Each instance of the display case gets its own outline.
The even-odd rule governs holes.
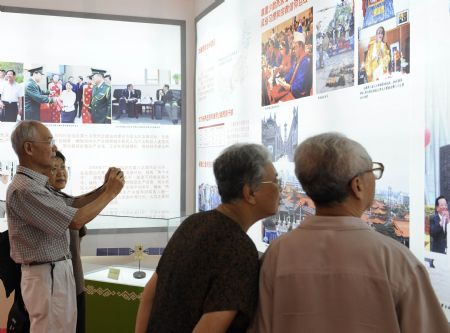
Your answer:
[[[85,281],[86,303],[86,332],[133,332],[136,316],[141,294],[145,285],[149,281],[166,246],[168,241],[185,217],[155,218],[142,218],[118,216],[100,216],[89,224],[87,234],[81,239],[81,257]]]

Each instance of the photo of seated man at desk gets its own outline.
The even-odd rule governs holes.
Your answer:
[[[175,95],[174,90],[171,90],[168,84],[165,84],[163,89],[158,90],[157,95],[157,99],[159,103],[155,103],[155,116],[158,120],[158,113],[156,105],[160,105],[162,110],[161,111],[161,117],[165,113],[169,118],[172,124],[178,124],[179,116],[178,118],[178,113],[181,96],[178,99]]]
[[[142,123],[161,124],[167,124],[172,125],[179,124],[181,117],[181,99],[182,95],[180,89],[170,89],[170,85],[166,84],[161,88],[155,85],[150,85],[131,83],[125,85],[112,85],[112,92],[113,97],[112,106],[113,121],[117,123],[130,124]]]
[[[118,114],[114,117],[115,120],[120,119],[121,115],[127,114],[129,118],[138,118],[139,116],[138,108],[136,105],[140,99],[141,95],[141,90],[134,90],[132,83],[126,85],[128,86],[122,91],[121,96],[119,100],[119,110]]]

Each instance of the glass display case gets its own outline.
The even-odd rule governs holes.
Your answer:
[[[81,239],[81,257],[85,281],[86,303],[86,328],[88,332],[130,332],[134,331],[135,320],[141,294],[145,285],[149,281],[166,246],[168,241],[185,217],[153,218],[144,218],[117,216],[106,216],[102,215],[87,225],[88,229],[87,234]]]

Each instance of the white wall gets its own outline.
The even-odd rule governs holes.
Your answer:
[[[76,1],[32,0],[0,0],[0,5],[5,6],[45,9],[80,12],[132,16],[182,20],[186,21],[186,99],[187,103],[186,108],[186,211],[188,214],[193,213],[195,205],[194,196],[195,159],[195,132],[194,128],[195,124],[194,110],[194,81],[195,75],[194,71],[195,53],[195,25],[194,18],[215,1],[213,0],[168,0],[164,1],[154,0],[135,0],[131,1],[107,0],[80,0]],[[41,36],[38,38],[45,38],[45,36]]]

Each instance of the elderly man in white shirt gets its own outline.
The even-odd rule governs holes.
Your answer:
[[[3,114],[2,121],[9,122],[17,122],[18,115],[22,115],[22,102],[23,92],[19,84],[15,82],[16,74],[14,70],[6,71],[5,81],[0,84],[0,108],[3,109]]]

